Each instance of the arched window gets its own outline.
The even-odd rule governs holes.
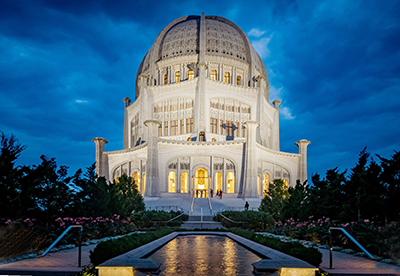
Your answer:
[[[229,72],[225,72],[224,77],[224,82],[229,84],[230,82],[230,73]]]
[[[168,74],[165,74],[164,77],[164,84],[168,84]]]
[[[174,171],[170,171],[168,175],[168,192],[171,193],[176,193],[176,173]]]
[[[175,83],[181,82],[180,81],[180,71],[177,71],[175,74]]]
[[[241,76],[237,76],[237,85],[241,85]]]
[[[142,176],[142,194],[146,193],[145,192],[146,184],[146,176],[144,173]]]
[[[269,174],[267,172],[265,175],[264,173],[263,184],[263,190],[264,198],[267,194],[269,185],[271,182],[271,178]]]
[[[260,175],[258,175],[257,178],[257,183],[258,195],[261,195],[261,184]]]
[[[140,191],[140,177],[138,172],[134,172],[132,175],[132,177],[136,185],[138,191]]]
[[[216,172],[218,173],[215,173],[214,183],[215,191],[223,190],[222,189],[222,173],[220,172]]]
[[[181,175],[181,193],[187,193],[189,192],[188,185],[189,181],[188,174],[187,172],[182,172]]]
[[[284,188],[288,189],[289,187],[288,181],[289,180],[285,179],[283,181],[284,184]]]
[[[228,172],[227,179],[227,193],[234,193],[235,179],[234,172]]]
[[[188,80],[190,80],[194,79],[194,71],[193,70],[189,70],[188,73]]]
[[[211,73],[210,79],[211,78],[213,80],[217,80],[217,71],[216,70],[212,70]]]

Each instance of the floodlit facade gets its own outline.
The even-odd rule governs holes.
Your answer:
[[[135,101],[123,98],[125,111],[123,146],[122,150],[109,152],[104,151],[107,141],[103,138],[92,139],[96,144],[96,169],[98,174],[112,180],[124,174],[132,176],[145,196],[154,197],[176,196],[181,197],[209,197],[210,189],[223,191],[224,197],[261,198],[269,183],[277,178],[283,179],[287,185],[294,186],[297,179],[303,181],[307,179],[307,146],[310,142],[306,140],[301,140],[295,143],[299,149],[298,154],[281,152],[279,144],[279,99],[269,103],[269,85],[265,66],[243,31],[229,20],[216,16],[205,16],[203,12],[201,16],[187,16],[177,19],[163,29],[141,63],[136,77]]]

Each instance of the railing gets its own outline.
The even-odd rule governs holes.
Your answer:
[[[210,198],[211,197],[208,197],[208,200],[210,211],[211,216],[213,214],[211,201]]]
[[[183,213],[165,222],[167,223],[172,221],[182,216],[183,215],[185,214]]]
[[[147,210],[164,211],[173,211],[171,210],[179,211],[183,211],[181,207],[174,205],[170,205],[172,206],[165,205],[167,206],[158,206],[154,207],[146,208]]]
[[[339,230],[341,231],[349,238],[363,251],[372,259],[375,259],[367,250],[352,237],[345,229],[338,227],[331,227],[329,228],[330,240],[330,269],[332,269],[332,235],[331,230]]]
[[[71,225],[52,243],[49,247],[41,256],[42,257],[46,255],[67,233],[71,228],[80,228],[79,235],[79,242],[78,259],[78,267],[81,267],[81,234],[83,229],[82,225]]]
[[[191,206],[191,213],[193,213],[194,209],[195,197],[193,194],[193,198]]]
[[[218,214],[220,215],[225,219],[233,223],[238,224],[243,224],[247,222],[236,222],[223,215],[220,213]]]

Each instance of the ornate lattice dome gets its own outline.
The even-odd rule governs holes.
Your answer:
[[[204,53],[208,60],[222,58],[234,60],[248,66],[249,79],[259,76],[267,77],[265,66],[260,58],[252,46],[246,34],[235,24],[229,20],[218,16],[204,16],[204,27],[200,28],[201,16],[194,16],[192,15],[179,18],[172,22],[161,31],[155,42],[142,61],[136,76],[145,75],[151,79],[155,73],[154,70],[156,63],[175,58],[179,58],[193,56],[197,56]],[[204,45],[200,44],[203,39]]]

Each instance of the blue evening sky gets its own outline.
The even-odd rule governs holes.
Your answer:
[[[19,164],[31,165],[40,163],[39,156],[43,154],[56,158],[59,164],[69,166],[71,175],[78,169],[90,166],[95,161],[95,144],[91,141],[95,136],[108,139],[107,151],[122,149],[124,97],[134,98],[135,77],[139,64],[161,30],[173,20],[186,15],[218,15],[233,21],[247,34],[266,66],[270,84],[270,102],[277,98],[282,101],[280,119],[281,151],[297,153],[299,149],[293,144],[300,139],[309,139],[308,174],[325,174],[326,170],[339,166],[340,170],[349,169],[357,162],[360,151],[367,146],[370,153],[390,157],[400,146],[400,1],[390,0],[367,1],[363,0],[307,1],[274,0],[276,1],[118,1],[82,0],[74,1],[38,0],[34,1],[2,0],[0,4],[0,131],[17,135],[21,143],[28,146],[19,159]]]

